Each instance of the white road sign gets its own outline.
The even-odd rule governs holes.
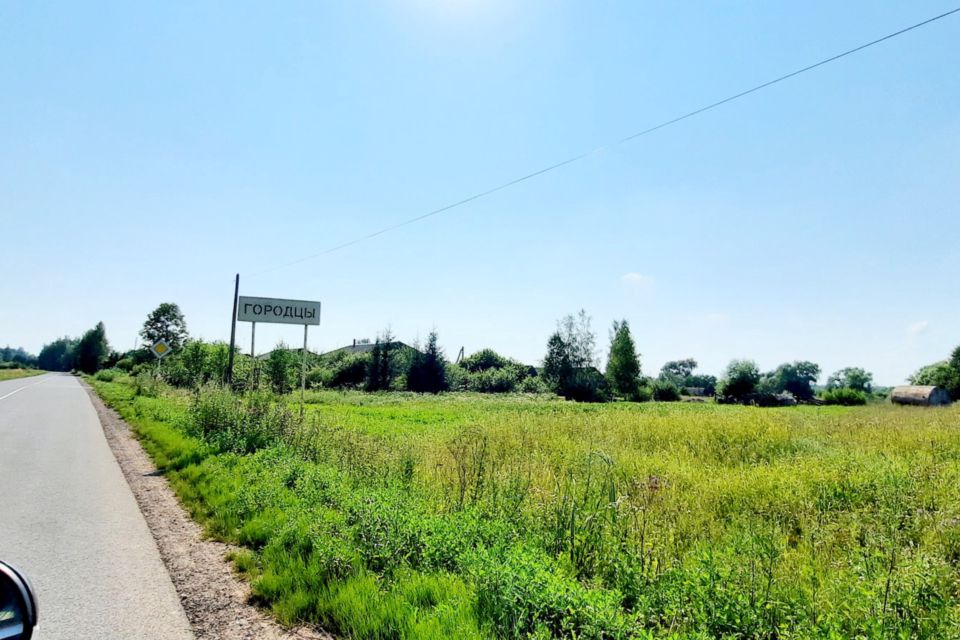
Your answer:
[[[238,321],[308,325],[320,325],[321,302],[316,301],[293,300],[255,297],[240,296],[238,301],[237,316]]]

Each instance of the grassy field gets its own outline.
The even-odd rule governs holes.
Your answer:
[[[44,371],[37,370],[33,369],[0,369],[0,381],[8,380],[39,375],[47,372]]]
[[[960,408],[816,407],[765,409],[707,404],[571,404],[553,399],[521,396],[309,394],[307,418],[302,424],[288,405],[261,394],[242,399],[213,389],[194,394],[123,380],[92,384],[131,423],[186,505],[212,536],[245,546],[233,562],[250,579],[255,597],[281,620],[314,622],[352,638],[960,638]]]

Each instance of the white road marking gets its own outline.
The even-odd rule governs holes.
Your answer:
[[[11,392],[3,396],[0,396],[0,401],[1,401],[27,388],[41,384],[47,380],[45,380],[38,382],[18,388]]]

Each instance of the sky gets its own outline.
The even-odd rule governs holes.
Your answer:
[[[819,363],[825,374],[846,366],[865,366],[880,384],[898,384],[921,366],[945,358],[960,341],[960,13],[629,143],[608,146],[580,161],[436,216],[309,260],[287,265],[582,153],[955,7],[951,2],[567,2],[560,0],[383,0],[379,2],[169,2],[165,3],[11,2],[0,3],[0,257],[0,342],[37,352],[45,342],[104,323],[113,348],[130,349],[148,312],[165,300],[180,304],[192,335],[212,340],[229,338],[234,273],[241,273],[241,294],[322,301],[322,324],[310,330],[309,347],[322,352],[389,328],[402,341],[422,340],[434,329],[449,356],[488,347],[528,363],[539,363],[558,318],[585,308],[605,352],[612,320],[628,319],[647,374],[655,374],[666,360],[694,357],[704,372],[719,374],[733,358],[752,358],[765,370],[798,358]],[[298,326],[259,325],[256,351],[303,339]],[[250,325],[239,324],[238,343],[249,350]]]

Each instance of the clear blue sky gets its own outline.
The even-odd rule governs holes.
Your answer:
[[[228,338],[233,273],[251,274],[352,239],[594,147],[954,7],[952,2],[588,2],[477,0],[385,0],[380,2],[190,3],[5,2],[0,7],[0,207],[3,274],[0,278],[0,342],[33,350],[61,334],[77,335],[102,319],[115,348],[131,348],[146,313],[163,300],[180,303],[194,336]],[[488,346],[525,361],[538,362],[558,317],[585,307],[603,346],[614,318],[629,319],[648,374],[668,359],[695,356],[707,372],[719,373],[731,358],[752,357],[765,369],[796,358],[817,361],[827,373],[847,365],[865,366],[883,383],[898,383],[921,365],[943,358],[960,340],[960,19],[959,14],[775,87],[450,212],[315,260],[240,281],[242,294],[322,300],[323,324],[309,339],[315,350],[336,347],[389,326],[406,342],[437,329],[448,354]],[[258,330],[259,346],[301,340],[299,328],[278,326]],[[248,348],[249,326],[239,326],[240,342]]]

